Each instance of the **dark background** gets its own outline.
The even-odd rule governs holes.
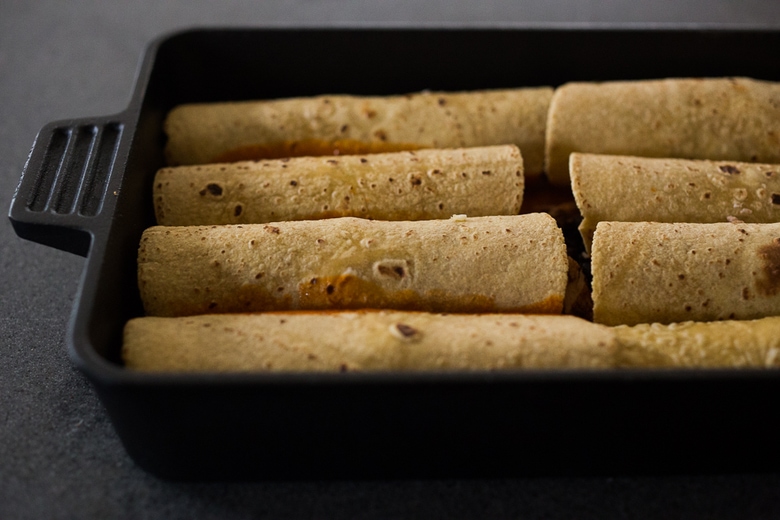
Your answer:
[[[18,239],[5,217],[0,224],[0,519],[53,518],[393,518],[400,517],[485,518],[780,518],[780,474],[475,480],[292,482],[232,484],[184,484],[161,481],[139,469],[126,455],[91,387],[69,362],[63,338],[84,260],[79,257]],[[6,213],[32,142],[41,126],[56,119],[110,114],[124,109],[129,99],[137,63],[148,41],[172,30],[195,26],[244,26],[388,23],[456,23],[599,24],[634,23],[718,24],[780,28],[780,3],[774,0],[662,1],[645,2],[608,0],[525,1],[391,1],[325,0],[120,2],[89,0],[0,0],[0,208]]]

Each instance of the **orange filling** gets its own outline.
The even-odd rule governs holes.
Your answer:
[[[331,141],[316,139],[306,139],[294,141],[285,141],[245,146],[233,149],[223,153],[214,158],[211,162],[234,162],[248,160],[276,159],[290,157],[337,155],[347,155],[394,152],[416,150],[424,147],[417,144],[407,143],[391,143],[380,141],[367,142],[347,139]]]
[[[498,308],[491,297],[477,294],[465,295],[454,295],[445,290],[434,290],[421,294],[410,289],[390,290],[382,288],[379,284],[350,275],[342,275],[335,277],[312,278],[312,281],[299,285],[299,307],[306,309],[344,309],[383,308],[410,311],[469,313],[492,313],[496,312],[509,313],[561,314],[563,306],[563,298],[559,296],[551,296],[542,301],[514,308]]]

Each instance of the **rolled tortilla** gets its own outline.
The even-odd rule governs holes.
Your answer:
[[[655,157],[666,157],[770,163],[780,163],[780,84],[744,78],[724,78],[720,79],[675,79],[598,83],[569,83],[557,89],[551,102],[547,127],[546,156],[547,173],[553,183],[563,185],[569,184],[569,153],[577,152]]]
[[[602,221],[715,223],[739,220],[754,223],[771,223],[780,221],[780,165],[714,161],[603,155],[572,153],[570,157],[570,169],[574,196],[583,218],[579,228],[588,252],[597,223]]]
[[[514,144],[522,150],[527,176],[537,175],[543,170],[545,128],[552,87],[454,93],[426,92],[402,96],[368,97],[338,95],[263,101],[183,105],[173,109],[166,119],[165,128],[168,138],[166,153],[169,165],[180,165],[312,155],[359,154],[430,148],[451,148]]]
[[[618,341],[618,354],[617,365],[621,367],[688,367],[707,368],[730,367],[780,367],[780,317],[768,317],[762,319],[741,321],[735,320],[712,322],[687,322],[664,325],[658,323],[630,326],[618,326],[613,329]]]
[[[201,371],[360,371],[383,370],[413,371],[426,370],[485,370],[519,368],[597,368],[613,366],[615,357],[615,339],[610,329],[571,316],[475,315],[449,315],[385,311],[342,311],[210,315],[176,318],[143,317],[129,321],[125,326],[122,354],[126,367],[133,370],[194,372]]]
[[[458,215],[449,220],[409,221],[374,221],[349,217],[323,220],[247,225],[198,227],[151,227],[144,232],[139,250],[138,267],[140,292],[148,316],[178,316],[209,313],[290,310],[381,308],[443,312],[498,312],[561,313],[567,282],[568,261],[562,233],[548,214],[467,218]]]
[[[288,159],[167,168],[158,171],[153,185],[157,224],[172,226],[253,223],[293,220],[304,220],[351,216],[383,220],[422,220],[447,218],[453,214],[477,216],[518,214],[522,201],[524,184],[523,161],[519,149],[513,145],[335,157],[304,157]]]
[[[753,319],[780,314],[780,224],[715,223],[711,224],[600,222],[595,232],[592,250],[594,321],[608,325],[737,319]]]

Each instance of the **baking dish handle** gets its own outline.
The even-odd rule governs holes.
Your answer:
[[[67,120],[51,123],[43,127],[36,138],[11,203],[9,217],[18,236],[33,241],[83,256],[87,256],[93,236],[102,228],[109,225],[113,210],[117,181],[112,178],[112,172],[120,171],[126,159],[126,146],[122,146],[125,125],[122,115],[111,117]]]

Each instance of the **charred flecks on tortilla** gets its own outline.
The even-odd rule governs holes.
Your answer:
[[[659,222],[696,222],[701,223],[730,222],[771,223],[780,221],[780,176],[776,175],[780,165],[716,161],[587,154],[573,153],[570,158],[570,167],[573,193],[583,218],[580,229],[585,245],[589,249],[596,226],[600,221]]]
[[[743,78],[676,78],[672,79],[594,83],[570,83],[557,88],[551,101],[546,133],[546,172],[554,184],[568,185],[570,181],[568,167],[570,154],[574,152],[651,157],[664,157],[769,163],[780,163],[780,83]]]
[[[611,325],[660,322],[703,321],[734,319],[753,319],[780,314],[780,224],[717,223],[705,224],[688,223],[620,222],[600,222],[595,233],[592,252],[594,321]]]
[[[419,220],[447,218],[456,212],[471,216],[516,215],[522,204],[524,188],[524,161],[520,151],[514,144],[475,148],[434,150],[333,158],[313,157],[166,168],[159,170],[154,182],[154,200],[158,224],[176,226],[187,225],[242,224],[341,217],[349,216],[385,220]]]
[[[176,316],[214,312],[243,312],[299,309],[390,308],[439,312],[520,312],[559,313],[563,310],[569,267],[563,235],[550,215],[534,214],[417,221],[374,221],[349,217],[334,219],[231,226],[153,227],[144,231],[138,258],[140,289],[145,308],[149,315]]]
[[[444,93],[440,92],[424,92],[400,96],[372,97],[337,95],[290,99],[182,105],[173,109],[164,123],[168,139],[166,155],[170,165],[201,164],[226,160],[261,159],[308,155],[359,154],[430,148],[448,148],[514,144],[522,150],[525,159],[526,173],[529,177],[540,175],[543,169],[545,130],[548,107],[554,90],[550,87]]]

